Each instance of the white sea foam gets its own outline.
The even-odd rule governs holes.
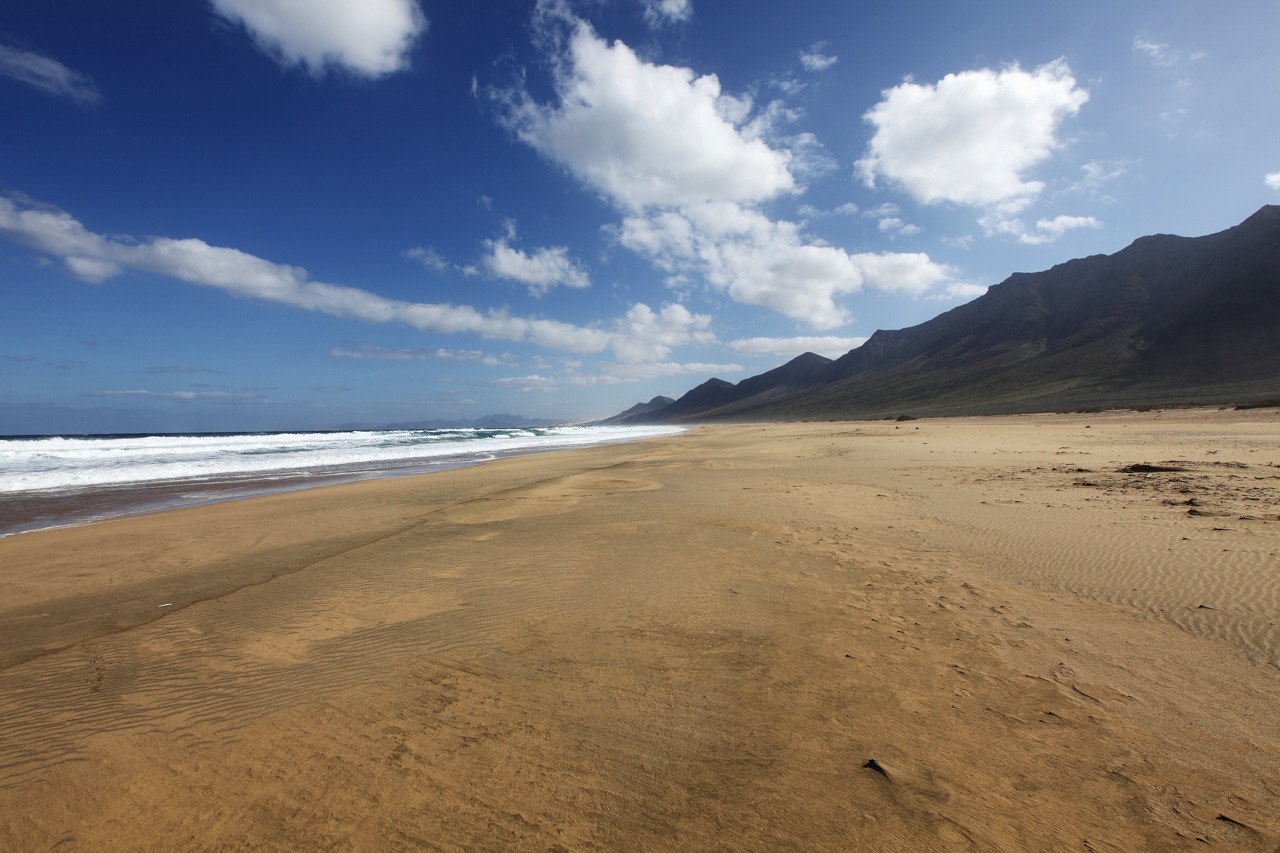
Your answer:
[[[351,432],[217,435],[170,435],[139,437],[64,437],[0,439],[0,493],[41,493],[91,490],[96,487],[181,481],[226,481],[299,477],[341,470],[367,469],[374,476],[408,467],[475,461],[497,456],[626,441],[677,433],[679,428],[582,426],[539,429],[488,429],[364,431]]]

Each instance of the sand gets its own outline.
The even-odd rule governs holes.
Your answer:
[[[1266,850],[1280,849],[1280,411],[1194,411],[703,427],[674,438],[505,460],[473,469],[320,489],[0,539],[0,850],[123,850]]]

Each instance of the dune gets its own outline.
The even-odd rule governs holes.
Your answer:
[[[672,438],[503,460],[472,469],[314,490],[0,538],[0,849],[880,850],[1217,849],[1275,851],[1280,835],[1280,412],[1203,410],[699,427]]]

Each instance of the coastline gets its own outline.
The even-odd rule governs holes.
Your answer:
[[[1191,849],[1205,841],[1240,850],[1273,850],[1280,842],[1280,577],[1280,412],[1193,411],[699,427],[674,437],[506,459],[471,468],[281,494],[0,539],[0,848],[216,849],[222,846],[563,849],[1041,849]]]
[[[362,481],[424,474],[480,464],[506,457],[625,442],[682,429],[642,427],[620,429],[566,426],[557,428],[470,429],[244,433],[0,437],[0,443],[28,458],[0,468],[0,537],[223,502]],[[82,447],[32,450],[23,445],[47,440],[82,443]],[[155,440],[181,449],[176,457],[144,446]],[[108,457],[95,444],[115,444]],[[206,442],[197,452],[182,442]],[[340,440],[346,447],[323,446],[330,439]],[[247,440],[254,445],[247,449],[234,443]],[[568,429],[577,429],[573,435],[553,434]],[[215,452],[207,443],[222,442]]]

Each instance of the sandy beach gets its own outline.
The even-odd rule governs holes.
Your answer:
[[[699,427],[677,437],[504,460],[469,469],[284,494],[0,539],[0,850],[1193,850],[1274,851],[1280,848],[1280,410],[1203,410]]]

